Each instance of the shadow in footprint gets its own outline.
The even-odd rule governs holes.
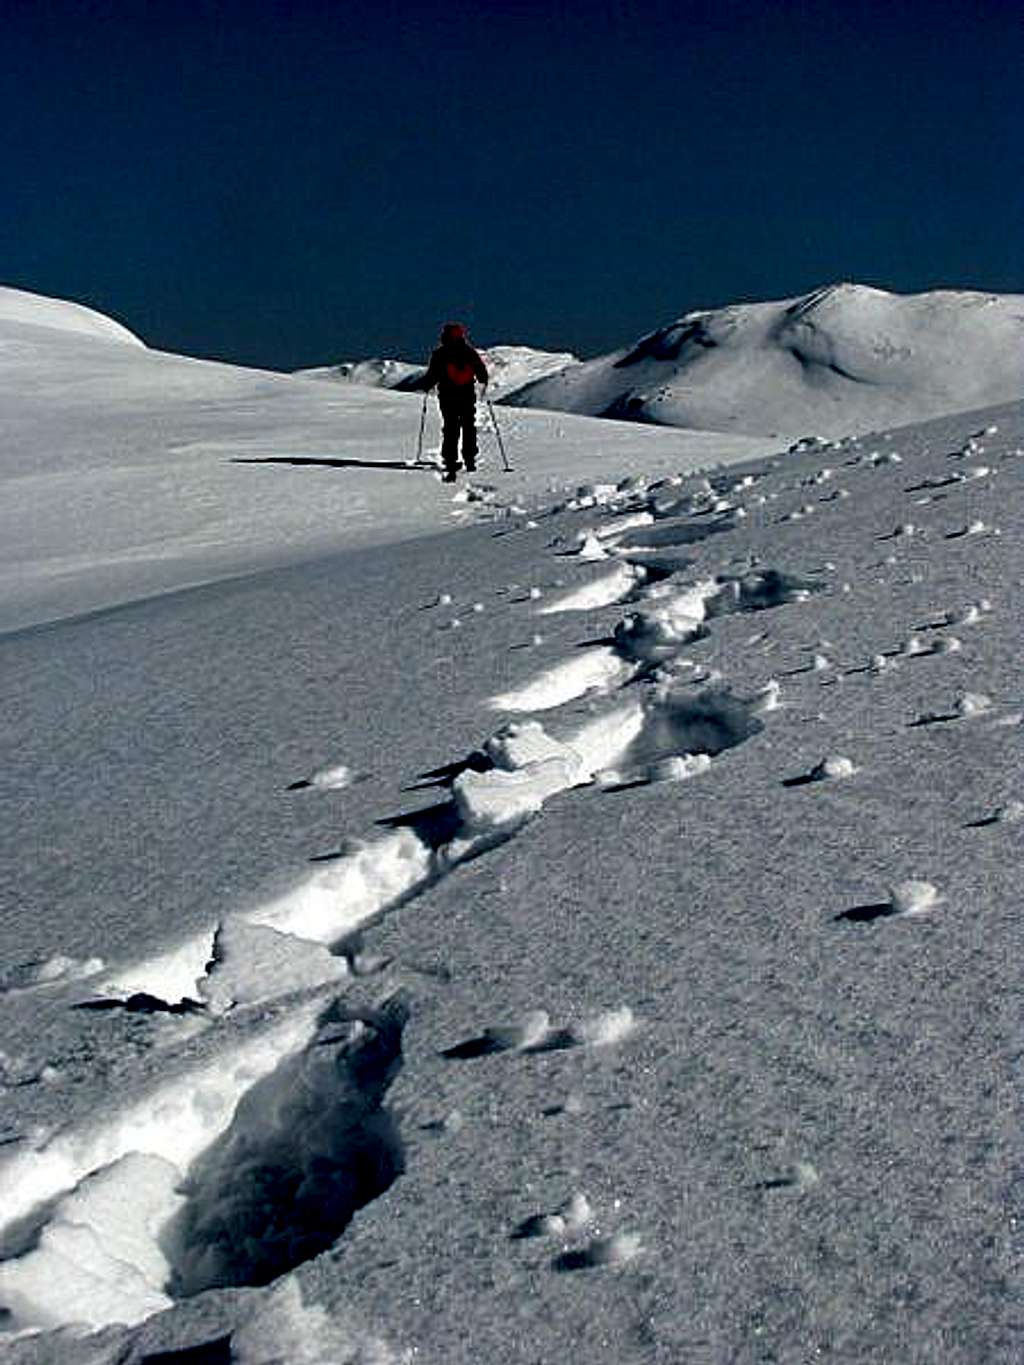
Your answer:
[[[168,1292],[181,1299],[215,1287],[264,1285],[331,1247],[358,1210],[385,1192],[404,1170],[404,1152],[396,1124],[382,1102],[402,1063],[402,1032],[408,1017],[408,1005],[399,994],[371,1014],[355,1019],[332,1006],[321,1019],[319,1035],[297,1054],[290,1055],[244,1094],[226,1131],[192,1164],[183,1189],[188,1202],[161,1235],[161,1244],[173,1269]]]
[[[391,829],[410,828],[428,847],[436,851],[456,838],[462,827],[461,818],[453,801],[446,801],[415,811],[378,819],[375,823],[380,826]]]
[[[79,1002],[71,1006],[72,1009],[99,1012],[120,1010],[130,1013],[184,1015],[197,1014],[202,1015],[206,1013],[205,1006],[200,1002],[188,998],[172,1004],[145,992],[137,992],[123,999],[96,999]]]
[[[419,774],[416,781],[402,788],[403,791],[413,792],[438,787],[450,787],[458,776],[467,771],[483,772],[489,770],[493,765],[490,759],[484,754],[478,751],[474,751],[462,759]]]
[[[568,1049],[581,1046],[581,1040],[568,1029],[556,1029],[549,1032],[537,1042],[527,1045],[509,1042],[486,1033],[463,1041],[441,1051],[439,1055],[449,1060],[467,1060],[504,1052],[513,1052],[523,1055],[532,1055]]]
[[[439,1055],[447,1060],[461,1060],[472,1059],[509,1050],[506,1046],[495,1039],[484,1035],[480,1035],[442,1050]]]
[[[889,902],[861,905],[842,912],[833,917],[835,922],[846,921],[856,923],[869,923],[877,920],[896,917],[897,913]]]
[[[794,788],[809,785],[817,785],[820,780],[811,774],[805,774],[800,776],[783,779],[781,785],[785,788]]]
[[[230,1334],[195,1346],[159,1352],[155,1354],[148,1354],[138,1359],[138,1365],[230,1365],[234,1358],[231,1347],[231,1338]]]

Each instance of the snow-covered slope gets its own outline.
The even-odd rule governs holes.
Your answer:
[[[561,371],[509,396],[508,401],[519,405],[617,417],[690,428],[726,430],[794,437],[811,433],[836,436],[1016,399],[1024,393],[1024,296],[946,290],[903,296],[860,285],[842,283],[797,299],[693,312],[641,339],[635,346]]]
[[[1024,404],[802,449],[547,414],[507,413],[517,472],[451,490],[390,458],[420,417],[415,396],[346,391],[60,337],[5,376],[3,498],[75,546],[76,569],[57,573],[53,546],[3,579],[15,616],[44,586],[48,624],[0,635],[6,733],[0,864],[0,1353],[5,1365],[140,1365],[154,1360],[471,1365],[585,1358],[596,1365],[830,1359],[864,1365],[1015,1365],[1019,1358],[1018,902],[1024,666],[1019,648]],[[329,434],[362,443],[354,460],[324,455]],[[759,458],[700,475],[692,467],[746,450]],[[112,609],[76,615],[101,585]],[[123,562],[134,517],[136,563]],[[364,540],[354,501],[376,528]]]
[[[4,325],[9,339],[11,325],[46,328],[101,340],[117,341],[143,347],[143,342],[125,327],[105,315],[79,304],[0,285],[0,324]]]
[[[548,352],[521,345],[494,345],[482,352],[491,376],[487,395],[495,400],[566,368],[580,363],[577,357],[568,352]],[[391,359],[370,359],[301,371],[302,376],[387,388],[414,389],[425,371],[425,365]]]
[[[155,352],[140,346],[100,344],[104,337],[24,320],[41,316],[78,318],[73,306],[42,299],[0,325],[0,630],[314,556],[346,545],[378,543],[440,531],[474,514],[464,489],[456,502],[436,484],[439,422],[433,401],[427,414],[422,464],[415,463],[422,407],[418,397],[355,386],[342,387]],[[515,471],[500,478],[510,497],[528,498],[542,492],[558,472],[586,482],[609,467],[626,472],[638,455],[652,467],[692,467],[755,453],[759,443],[743,438],[649,432],[645,444],[611,425],[561,415],[505,413],[500,424]],[[494,495],[485,487],[502,465],[484,412],[476,510]]]

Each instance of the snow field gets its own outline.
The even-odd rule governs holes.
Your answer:
[[[672,517],[658,516],[667,490],[640,482],[627,495],[644,503],[661,540],[659,578],[630,588],[632,613],[614,631],[615,647],[587,650],[616,662],[592,688],[586,673],[546,671],[529,683],[542,704],[521,708],[481,746],[490,768],[466,767],[452,782],[450,838],[433,841],[414,826],[345,846],[340,856],[246,909],[212,922],[208,933],[150,963],[105,970],[105,978],[168,1000],[199,997],[205,1007],[193,1061],[142,1096],[116,1095],[104,1119],[38,1139],[35,1152],[19,1146],[0,1173],[7,1260],[0,1262],[0,1299],[20,1327],[133,1321],[214,1286],[280,1282],[250,1325],[234,1331],[230,1352],[239,1360],[298,1359],[312,1335],[335,1351],[388,1359],[386,1348],[304,1303],[290,1269],[334,1245],[355,1208],[377,1197],[403,1167],[402,1141],[383,1102],[400,1060],[400,1035],[409,1009],[399,997],[357,1018],[346,1013],[343,997],[355,961],[332,953],[349,934],[439,882],[463,860],[511,836],[558,794],[592,783],[624,787],[731,769],[742,797],[742,764],[716,766],[717,756],[777,724],[786,745],[808,725],[802,754],[809,801],[840,809],[859,768],[838,749],[841,744],[862,764],[883,723],[911,730],[896,703],[909,679],[926,695],[929,669],[942,673],[932,690],[953,701],[931,719],[951,722],[919,737],[937,747],[965,721],[986,736],[1001,691],[979,675],[978,616],[944,623],[965,627],[960,650],[931,648],[920,664],[879,651],[880,670],[848,668],[847,694],[863,688],[864,716],[852,725],[838,683],[845,663],[870,657],[910,629],[934,629],[927,615],[896,620],[883,590],[909,571],[903,559],[865,571],[873,530],[852,553],[835,525],[836,555],[861,611],[857,637],[830,636],[826,667],[795,670],[779,715],[780,682],[764,675],[781,653],[772,626],[785,618],[792,657],[812,659],[826,632],[792,630],[804,603],[842,612],[841,582],[807,566],[812,535],[817,565],[831,535],[816,528],[833,510],[758,534],[790,536],[774,568],[729,557],[729,537],[703,533],[720,515],[734,532],[744,521],[722,504],[754,503],[756,484],[725,489],[719,480],[687,495],[674,488]],[[537,1068],[549,1051],[610,1047],[632,1038],[638,1024],[630,1005],[600,1012],[527,1009],[451,1050],[453,1057],[509,1053],[494,1069]],[[589,1200],[578,1192],[563,1203],[542,1200],[535,1235],[564,1240],[547,1264],[557,1272],[628,1268],[642,1249],[641,1234],[602,1226]],[[851,925],[904,918],[910,926],[943,903],[949,873],[918,863],[936,881],[906,878],[902,858],[882,847],[873,866],[887,890],[884,910],[843,916],[843,951],[877,931]],[[993,789],[987,807],[993,844],[1019,816],[1016,803]],[[781,609],[743,651],[728,616]],[[891,480],[899,466],[866,458],[849,479],[857,499],[868,480]],[[809,1194],[822,1183],[816,1167],[803,1161],[779,1185]],[[617,513],[623,492],[615,483],[576,499]],[[928,605],[950,619],[971,594],[961,585]],[[553,713],[590,693],[595,713],[585,721]],[[903,539],[944,550],[932,524]],[[458,1207],[450,1207],[452,1248],[466,1245]],[[757,745],[784,785],[785,755]],[[648,794],[650,809],[687,797],[672,789]],[[985,554],[993,544],[980,537],[948,554]],[[394,1203],[367,1235],[384,1234],[401,1206]],[[805,469],[780,498],[804,499]],[[825,737],[825,705],[847,717]],[[452,1108],[443,1136],[466,1133]],[[549,1314],[554,1301],[538,1278],[534,1287]],[[610,598],[574,610],[603,610],[623,599]],[[594,792],[593,804],[630,801]],[[688,667],[690,650],[700,650],[701,668]],[[486,1154],[466,1147],[469,1167]]]
[[[208,1069],[175,1080],[176,1111],[162,1091],[89,1134],[67,1136],[7,1172],[22,1192],[15,1218],[53,1200],[35,1249],[0,1266],[0,1281],[19,1326],[40,1327],[86,1319],[93,1325],[113,1320],[137,1321],[171,1302],[165,1288],[171,1278],[185,1294],[252,1274],[252,1235],[241,1267],[224,1243],[260,1214],[248,1203],[245,1161],[226,1158],[202,1207],[189,1213],[188,1245],[172,1266],[160,1248],[170,1224],[183,1218],[181,1188],[194,1183],[230,1123],[248,1151],[261,1124],[249,1095],[270,1076],[293,1071],[312,1023],[308,1012],[294,1011],[284,1025],[218,1062],[219,1089],[211,1090]],[[511,722],[484,745],[492,768],[462,773],[452,787],[459,832],[436,854],[408,828],[356,847],[272,900],[220,923],[211,943],[204,935],[157,959],[113,970],[104,984],[168,999],[199,997],[216,1016],[295,992],[343,983],[349,968],[326,948],[502,833],[511,833],[553,795],[588,782],[640,743],[650,781],[680,778],[707,769],[707,756],[749,729],[751,708],[721,693],[678,701],[664,683],[641,704],[630,701],[582,725],[568,743],[554,740],[537,721]],[[509,1031],[489,1029],[488,1044],[495,1047],[603,1046],[626,1038],[635,1026],[631,1009],[625,1007],[554,1031],[543,1011]],[[652,593],[658,620],[677,623],[660,635],[685,644],[719,585],[706,581],[671,595],[661,588]],[[552,690],[550,672],[524,694],[552,709],[587,690],[594,673],[580,674],[573,662],[554,671],[561,682]],[[68,1260],[79,1290],[58,1300],[47,1293],[56,1257]],[[632,676],[634,668],[605,650],[600,667],[603,690]],[[613,1241],[595,1243],[587,1253],[591,1265],[631,1258]],[[299,1249],[267,1253],[276,1268],[287,1269],[306,1248],[301,1235]],[[117,1220],[129,1191],[142,1219]],[[683,743],[703,748],[698,760],[670,751]],[[301,1064],[301,1091],[323,1095]],[[292,1082],[274,1081],[288,1108]],[[348,1147],[333,1162],[342,1166],[352,1153]],[[243,1193],[223,1195],[240,1181]],[[69,1222],[89,1233],[67,1232]]]

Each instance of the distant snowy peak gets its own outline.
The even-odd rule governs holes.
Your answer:
[[[397,387],[409,378],[423,374],[425,366],[396,359],[374,358],[359,361],[343,362],[333,365],[304,369],[296,372],[300,377],[356,384],[363,386],[390,388]]]
[[[489,391],[493,397],[506,396],[527,385],[574,367],[581,363],[578,357],[569,352],[553,353],[519,345],[498,345],[486,349],[483,353],[491,375]]]
[[[116,341],[143,348],[146,344],[124,326],[103,314],[77,303],[40,295],[10,287],[0,286],[0,323],[11,323],[46,328],[107,341]]]
[[[521,345],[496,345],[480,349],[491,376],[488,392],[492,398],[504,397],[527,385],[580,363],[577,357],[568,352],[552,353]],[[415,389],[425,370],[425,365],[396,359],[375,358],[300,371],[301,376],[382,388]]]
[[[515,404],[683,427],[778,435],[813,431],[827,436],[871,429],[1017,399],[1024,388],[1024,295],[1002,295],[963,291],[939,291],[903,296],[867,286],[845,283],[823,288],[801,298],[695,311],[641,338],[633,346],[539,379],[514,395]]]

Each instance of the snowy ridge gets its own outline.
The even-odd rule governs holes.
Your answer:
[[[0,323],[44,328],[98,340],[120,342],[137,347],[144,347],[144,343],[124,326],[103,314],[79,304],[52,298],[5,286],[0,286]]]
[[[571,352],[547,352],[526,346],[495,344],[481,351],[489,371],[488,397],[495,400],[517,391],[527,385],[580,363]],[[425,365],[397,359],[374,358],[330,366],[317,367],[297,372],[301,377],[392,389],[415,389],[425,373]]]
[[[564,370],[507,396],[515,404],[682,427],[760,433],[777,437],[838,436],[1018,399],[1022,388],[1020,357],[1024,350],[1024,297],[950,290],[902,296],[862,285],[840,284],[820,289],[802,298],[692,312],[642,338],[631,347]]]

